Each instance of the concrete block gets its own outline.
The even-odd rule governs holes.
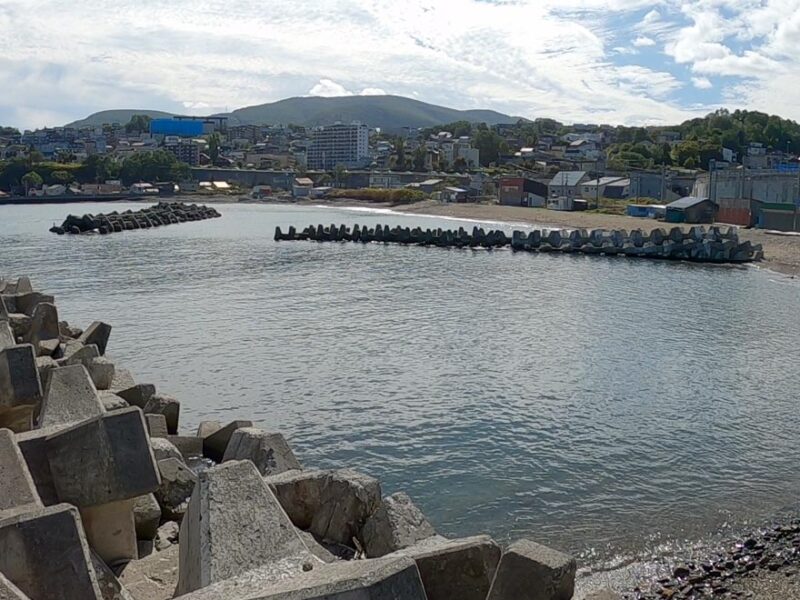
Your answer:
[[[22,294],[33,293],[33,287],[30,278],[26,276],[23,276],[18,278],[15,288],[15,294]]]
[[[274,490],[278,499],[297,527],[308,530],[321,538],[353,547],[353,538],[358,537],[367,519],[377,510],[381,500],[380,482],[376,479],[349,469],[327,471],[311,471],[289,472],[264,479]]]
[[[180,532],[180,561],[178,595],[188,593],[263,565],[268,565],[288,576],[295,576],[322,563],[308,551],[288,517],[252,463],[245,461],[232,461],[212,468],[199,474]]]
[[[39,304],[44,303],[55,304],[55,300],[53,296],[31,291],[32,292],[18,293],[14,296],[14,300],[16,308],[16,312],[23,313],[27,315],[32,315]]]
[[[10,348],[17,345],[16,339],[10,326],[7,321],[0,320],[0,351]]]
[[[225,426],[204,439],[204,456],[218,463],[222,461],[229,441],[235,430],[244,427],[253,427],[253,422],[246,420],[237,420],[231,422]]]
[[[251,460],[262,475],[268,475],[279,474],[291,470],[303,469],[285,439],[280,433],[270,433],[253,427],[244,427],[236,430],[231,437],[224,453],[223,462],[231,460]]]
[[[0,574],[0,600],[30,600],[27,595],[26,595],[1,573]]]
[[[98,583],[103,600],[139,600],[133,598],[128,591],[124,588],[115,575],[102,559],[94,552],[90,551],[91,558],[93,567],[95,571]]]
[[[141,559],[146,557],[156,552],[155,544],[155,540],[137,540],[137,550],[138,558]]]
[[[92,549],[107,565],[112,566],[124,563],[138,558],[136,529],[133,511],[134,499],[126,499],[105,504],[81,508],[80,512],[88,543]]]
[[[203,439],[195,436],[190,436],[168,435],[166,439],[172,443],[186,460],[190,458],[198,458],[203,456]]]
[[[167,423],[167,429],[170,434],[177,434],[178,430],[180,409],[180,402],[176,399],[170,396],[154,394],[147,402],[143,410],[146,414],[160,414],[164,415]]]
[[[23,511],[42,506],[42,504],[26,462],[16,442],[14,434],[9,429],[0,429],[0,519],[8,515],[8,511]]]
[[[27,315],[20,313],[15,313],[11,312],[8,316],[7,322],[11,328],[15,338],[19,339],[24,337],[30,329],[32,318]]]
[[[104,407],[106,412],[109,412],[123,409],[129,407],[129,404],[122,398],[112,392],[105,390],[97,392]]]
[[[508,547],[503,554],[487,600],[569,600],[573,597],[576,571],[576,560],[570,556],[528,540],[519,540]]]
[[[34,410],[38,407],[42,399],[42,389],[37,368],[33,345],[23,344],[4,349],[0,353],[0,427],[6,427],[16,432],[30,430]]]
[[[281,577],[268,567],[257,568],[231,579],[219,582],[181,597],[182,600],[426,600],[425,592],[421,583],[419,573],[413,561],[407,558],[384,559],[340,561],[329,564],[324,564],[289,578]],[[450,600],[461,600],[456,596],[452,596]]]
[[[80,364],[87,365],[92,359],[101,357],[99,351],[96,345],[92,344],[88,346],[76,341],[71,341],[64,345],[63,357],[59,360],[60,366],[75,365]]]
[[[86,367],[89,372],[91,378],[98,390],[109,390],[112,385],[115,372],[115,364],[103,356],[92,360],[87,363]]]
[[[94,321],[83,333],[78,340],[85,345],[96,344],[100,352],[101,356],[105,354],[112,327],[105,323],[98,321]]]
[[[4,297],[0,294],[0,320],[8,320],[10,312],[6,304]],[[0,291],[1,292],[4,290],[0,289]]]
[[[135,382],[132,375],[129,370],[116,368],[114,376],[111,386],[108,390],[118,394],[120,391],[128,389],[134,386]]]
[[[424,541],[416,545],[391,554],[386,557],[407,556],[413,558],[419,570],[428,600],[449,600],[455,598],[462,600],[485,600],[490,589],[501,554],[500,547],[488,536],[479,536],[454,540],[448,540],[437,536]]]
[[[169,521],[158,527],[155,539],[155,546],[158,551],[162,551],[166,549],[170,546],[178,543],[179,539],[179,525],[174,521]]]
[[[46,441],[49,460],[55,488],[61,501],[68,502],[80,507],[93,506],[135,497],[154,491],[161,483],[140,409],[132,407],[95,417],[49,436]]]
[[[94,385],[85,367],[81,363],[54,369],[50,373],[44,399],[38,421],[39,427],[48,427],[56,425],[64,425],[77,422],[104,414],[105,410]]]
[[[150,443],[156,462],[169,458],[173,458],[185,463],[184,458],[180,451],[166,438],[151,438]]]
[[[77,509],[64,503],[51,507],[41,508],[0,521],[0,571],[25,594],[33,600],[61,600],[68,599],[103,600],[100,591]]]
[[[175,545],[161,552],[154,553],[142,559],[133,561],[124,566],[118,577],[120,582],[136,600],[169,600],[173,598],[178,578],[179,547]]]
[[[328,563],[334,562],[339,559],[332,552],[316,539],[312,533],[298,529],[296,531],[310,552],[323,562]]]
[[[195,488],[197,477],[194,472],[181,461],[174,458],[169,458],[157,462],[162,482],[154,494],[164,516],[169,519],[182,520],[187,508],[187,503]]]
[[[28,332],[24,337],[24,341],[33,345],[37,353],[37,356],[53,355],[53,342],[57,348],[60,341],[60,335],[58,321],[58,315],[56,307],[52,304],[48,303],[42,303],[35,306],[32,316],[32,320],[30,328]]]
[[[59,366],[56,360],[48,356],[36,357],[36,365],[43,391],[46,390],[49,380],[49,376],[53,369],[58,368]]]
[[[196,435],[201,438],[205,438],[220,430],[223,427],[219,421],[210,421],[203,421],[199,424],[198,429]]]
[[[401,549],[409,547],[436,534],[435,530],[422,512],[405,492],[399,492],[383,499],[376,512],[368,518],[362,530],[362,536],[366,552],[368,557],[379,557]]]
[[[168,435],[166,417],[162,414],[145,414],[145,418],[149,436],[152,438],[166,438]]]
[[[153,493],[140,496],[133,500],[133,513],[137,539],[151,540],[155,538],[161,521],[162,512],[158,502]]]
[[[139,407],[144,409],[150,399],[155,393],[155,386],[152,384],[136,384],[116,392],[119,396],[126,400],[130,405]]]
[[[42,502],[46,507],[60,502],[57,495],[52,477],[47,451],[46,439],[50,435],[65,428],[62,426],[56,426],[43,429],[37,429],[15,435],[17,444],[25,460],[38,494]]]

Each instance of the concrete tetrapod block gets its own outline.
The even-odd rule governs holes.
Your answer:
[[[85,345],[96,344],[101,355],[104,355],[105,353],[112,328],[111,325],[98,321],[95,321],[86,329],[78,340]]]
[[[252,463],[248,461],[232,461],[212,468],[200,473],[180,530],[180,561],[178,594],[184,594],[235,576],[257,567],[268,566],[271,570],[284,576],[293,576],[322,563],[308,551],[288,517]]]
[[[17,343],[14,335],[7,321],[0,320],[0,351],[1,351],[16,345]]]
[[[379,557],[401,549],[409,547],[423,540],[436,535],[436,531],[419,508],[414,504],[409,496],[403,492],[399,492],[383,499],[375,513],[368,518],[362,530],[362,536],[366,552],[368,557]]]
[[[56,307],[52,304],[48,303],[41,303],[36,305],[33,311],[31,326],[24,340],[32,344],[37,352],[37,356],[48,356],[53,354],[60,342],[60,332],[58,322],[58,315]]]
[[[205,438],[220,430],[223,427],[219,421],[207,420],[208,421],[203,421],[199,424],[196,436],[201,438]]]
[[[145,418],[149,436],[152,438],[166,438],[168,435],[166,417],[162,414],[145,414]]]
[[[42,389],[39,377],[34,349],[29,343],[15,346],[0,351],[0,427],[6,427],[16,432],[26,431],[31,428],[33,412],[42,400]]]
[[[184,458],[185,460],[191,458],[201,458],[203,455],[203,439],[195,436],[168,435],[166,439],[175,446]]]
[[[107,390],[98,391],[101,402],[104,407],[106,412],[109,412],[123,409],[129,407],[129,404],[123,399],[117,395]]]
[[[161,478],[161,484],[154,494],[163,514],[167,518],[181,520],[186,512],[187,503],[195,488],[197,477],[194,472],[181,461],[174,458],[169,458],[157,462]]]
[[[139,407],[143,409],[155,393],[155,386],[152,384],[136,384],[116,392],[120,397],[127,401],[130,405]]]
[[[54,368],[50,373],[44,399],[38,421],[39,427],[45,427],[70,424],[104,414],[105,410],[87,370],[82,364]]]
[[[437,536],[424,541],[416,545],[390,554],[385,557],[407,556],[414,559],[418,567],[428,600],[448,600],[456,598],[460,600],[485,600],[490,589],[501,554],[499,546],[488,536],[481,536],[452,540],[448,540]]]
[[[1,573],[0,574],[0,600],[30,600],[27,595],[26,595]]]
[[[105,563],[111,566],[124,563],[138,558],[136,529],[133,511],[134,499],[126,499],[105,504],[82,508],[80,512],[86,536],[90,546],[102,559]]]
[[[156,537],[161,519],[162,513],[159,503],[153,494],[147,494],[138,497],[133,500],[133,513],[137,539],[144,540],[152,540]]]
[[[33,600],[59,600],[68,599],[103,600],[100,591],[77,509],[64,503],[51,507],[41,508],[0,521],[0,571],[25,594]]]
[[[244,420],[235,420],[220,429],[212,434],[204,438],[203,447],[204,456],[218,463],[222,461],[229,441],[234,432],[238,429],[244,427],[253,427],[252,421]]]
[[[154,553],[142,559],[129,562],[119,575],[119,580],[122,585],[136,600],[168,600],[173,598],[178,579],[179,547],[174,545],[161,552]]]
[[[12,510],[17,512],[43,506],[26,462],[15,440],[14,434],[9,429],[0,429],[0,520]]]
[[[147,414],[160,414],[164,415],[167,423],[167,429],[170,434],[177,434],[178,430],[180,409],[180,402],[175,398],[168,396],[156,394],[151,397],[147,402],[143,410]]]
[[[101,558],[94,552],[90,551],[91,559],[103,600],[135,600],[119,581],[116,576]]]
[[[406,558],[342,561],[323,565],[289,578],[276,579],[274,572],[269,569],[255,569],[228,580],[222,581],[184,596],[179,596],[183,600],[426,600],[425,592],[421,583],[419,573],[413,561]],[[456,600],[458,596],[452,596],[451,600]]]
[[[285,439],[280,433],[270,433],[253,427],[244,427],[236,430],[231,437],[223,457],[223,462],[234,460],[251,460],[262,475],[268,475],[279,474],[291,470],[298,470],[302,468]]]
[[[117,394],[123,390],[129,389],[135,385],[135,382],[132,375],[129,370],[116,368],[115,371],[111,386],[108,390]]]
[[[327,471],[305,471],[289,472],[264,479],[275,490],[276,496],[297,527],[309,530],[320,538],[353,547],[353,538],[358,537],[367,519],[377,510],[381,500],[380,482],[376,479],[349,469]]]
[[[569,600],[573,597],[576,571],[576,560],[570,556],[531,541],[523,539],[513,543],[504,552],[487,600]]]
[[[81,507],[93,506],[135,497],[154,491],[160,483],[160,478],[147,435],[143,416],[139,408],[132,407],[127,409],[105,414],[83,422],[49,436],[46,441],[48,458],[55,488],[60,500]]]
[[[182,454],[174,444],[165,438],[151,438],[150,443],[156,462],[169,458],[174,458],[182,462],[185,462]]]
[[[17,434],[15,438],[18,446],[26,462],[29,471],[31,475],[37,492],[42,502],[46,507],[60,502],[55,489],[49,462],[46,443],[47,437],[65,428],[64,426],[55,426],[42,429],[37,429]]]

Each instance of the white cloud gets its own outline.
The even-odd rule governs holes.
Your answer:
[[[737,98],[728,90],[744,91],[737,104],[785,110],[788,117],[800,118],[800,107],[785,100],[787,89],[800,89],[796,44],[800,31],[800,0],[518,0],[491,3],[478,0],[313,0],[239,0],[233,5],[223,0],[81,0],[0,0],[0,121],[23,126],[55,125],[107,108],[135,107],[182,111],[225,110],[300,95],[332,96],[393,93],[460,108],[490,108],[530,117],[547,116],[567,121],[599,121],[615,123],[672,122],[707,112],[715,107],[680,103],[673,92],[714,76],[728,76],[713,89],[725,98]],[[663,65],[642,64],[636,47],[664,46]],[[670,74],[674,63],[687,66],[683,80]],[[631,36],[634,47],[625,48],[621,41]]]
[[[712,88],[713,86],[712,82],[708,78],[704,77],[692,77],[692,82],[695,88],[703,90],[707,90]]]
[[[388,93],[384,89],[380,88],[367,87],[363,89],[359,94],[363,96],[385,95]]]
[[[320,80],[309,90],[308,95],[313,96],[327,97],[352,96],[353,93],[340,84],[330,79],[325,78]]]

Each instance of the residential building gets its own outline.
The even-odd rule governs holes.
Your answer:
[[[630,180],[624,177],[610,176],[584,182],[581,186],[581,197],[588,200],[593,200],[597,198],[626,198],[630,192]],[[614,195],[608,195],[609,192]]]
[[[498,199],[500,204],[513,206],[544,207],[548,196],[548,183],[524,177],[507,177],[500,180],[498,184]]]
[[[564,152],[564,157],[568,159],[577,161],[586,160],[597,160],[600,156],[600,150],[599,146],[596,142],[582,139],[571,142],[566,148]]]
[[[201,149],[205,147],[206,143],[203,139],[190,139],[172,136],[164,138],[164,149],[174,154],[179,161],[184,162],[192,166],[198,166],[200,162]]]
[[[584,171],[561,171],[554,176],[548,185],[549,198],[565,197],[570,199],[581,198],[581,187],[584,182],[588,180],[588,174]]]
[[[369,165],[371,159],[369,151],[369,131],[366,125],[356,122],[349,124],[336,123],[331,125],[314,128],[311,133],[311,142],[308,148],[306,161],[309,169],[331,170],[340,165],[349,168],[357,169]]]
[[[441,193],[442,200],[446,202],[463,203],[467,202],[468,196],[468,191],[465,189],[457,187],[445,187]]]
[[[404,184],[398,174],[386,171],[370,172],[369,188],[392,189],[402,188]]]
[[[295,179],[292,188],[292,195],[295,197],[309,197],[314,186],[314,182],[310,178],[303,177]]]

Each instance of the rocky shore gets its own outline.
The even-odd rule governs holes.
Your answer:
[[[22,277],[14,281],[0,279],[0,599],[5,600],[165,600],[179,597],[188,600],[324,599],[333,600],[569,600],[574,592],[576,560],[524,538],[503,548],[487,535],[451,540],[440,535],[408,495],[401,492],[382,497],[380,481],[352,469],[317,470],[303,465],[280,432],[261,430],[245,419],[225,423],[205,420],[194,433],[181,430],[181,402],[144,382],[138,382],[106,354],[113,327],[98,320],[81,330],[60,319],[53,297],[34,290],[29,279]]]
[[[103,235],[138,229],[146,229],[168,225],[221,217],[220,213],[215,208],[200,205],[177,202],[159,202],[158,204],[136,211],[128,210],[120,213],[116,211],[106,214],[86,214],[80,217],[70,214],[60,226],[54,225],[49,231],[58,235],[73,234],[99,233]]]

